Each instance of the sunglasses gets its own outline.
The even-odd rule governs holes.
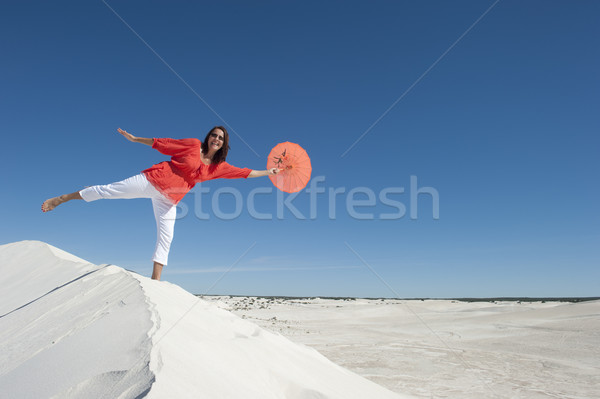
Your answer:
[[[224,136],[219,136],[218,134],[214,133],[210,133],[210,137],[217,139],[221,140],[219,141],[224,141]]]

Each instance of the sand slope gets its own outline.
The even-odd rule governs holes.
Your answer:
[[[313,349],[292,342],[278,334],[267,331],[187,292],[167,282],[157,282],[111,265],[96,266],[42,242],[24,241],[0,246],[0,388],[3,398],[218,398],[396,398],[400,396],[333,363]]]

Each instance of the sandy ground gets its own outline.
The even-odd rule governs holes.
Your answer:
[[[445,300],[402,300],[285,299],[244,297],[209,296],[203,297],[267,329],[314,348],[334,362],[396,392],[429,398],[600,398],[600,301],[576,303],[550,302],[465,302]]]
[[[57,398],[202,398],[377,399],[403,397],[442,398],[600,398],[600,301],[573,303],[547,302],[464,302],[445,300],[356,300],[205,297],[200,299],[172,283],[155,281],[112,265],[94,265],[40,241],[24,241],[0,246],[0,367],[0,398]]]

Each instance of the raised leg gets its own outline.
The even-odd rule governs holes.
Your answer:
[[[57,206],[74,199],[83,199],[78,191],[72,193],[63,195],[46,200],[42,205],[41,208],[43,212],[47,212],[52,210],[57,207]]]

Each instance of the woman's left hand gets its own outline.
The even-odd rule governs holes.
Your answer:
[[[277,168],[269,168],[271,169],[263,170],[252,170],[248,176],[248,177],[252,178],[264,176],[274,175],[278,174],[281,170]]]

